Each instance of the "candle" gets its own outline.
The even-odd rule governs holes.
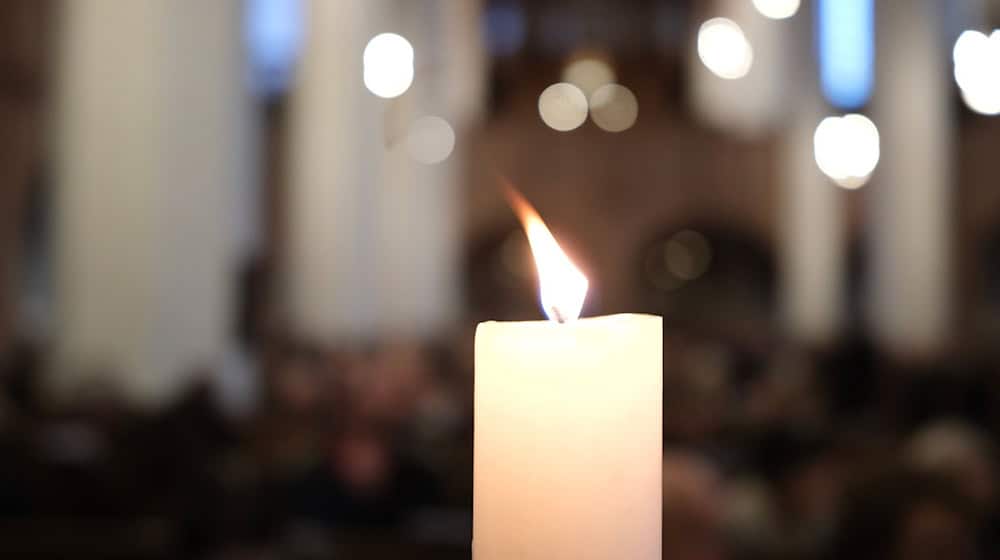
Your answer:
[[[512,204],[521,216],[538,266],[543,308],[552,320],[525,322],[484,322],[478,326],[475,345],[475,403],[473,560],[659,560],[661,556],[662,398],[662,330],[659,316],[625,314],[576,320],[586,294],[587,280],[564,254],[534,211],[519,195],[511,194]]]

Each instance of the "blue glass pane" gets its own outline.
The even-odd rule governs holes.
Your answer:
[[[487,7],[483,15],[483,29],[487,48],[491,55],[500,57],[514,55],[520,50],[524,43],[527,31],[524,13],[519,3],[507,0],[492,3]]]
[[[831,104],[845,110],[856,109],[866,104],[870,98],[874,84],[875,16],[874,0],[819,0],[817,14],[818,57],[822,93]]]
[[[301,0],[247,0],[246,6],[247,26],[246,31],[253,87],[261,94],[273,94],[282,92],[287,88],[302,46],[303,34],[303,17]]]

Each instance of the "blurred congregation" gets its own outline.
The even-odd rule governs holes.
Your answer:
[[[510,181],[530,200],[591,282],[583,316],[636,312],[663,316],[663,557],[673,560],[1000,559],[1000,319],[1000,1],[980,0],[4,0],[0,8],[0,558],[469,559],[472,528],[474,333],[482,320],[542,320],[536,273],[527,240],[498,185]]]

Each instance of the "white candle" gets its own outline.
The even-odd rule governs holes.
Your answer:
[[[560,324],[552,321],[480,323],[476,335],[473,560],[657,560],[661,559],[662,367],[661,318],[647,315],[614,315]]]
[[[662,445],[662,318],[646,315],[618,315],[577,320],[587,290],[587,281],[560,248],[532,208],[518,194],[509,191],[512,204],[523,220],[539,268],[542,305],[552,321],[481,323],[477,329],[475,347],[475,398],[473,560],[657,560],[661,559]]]

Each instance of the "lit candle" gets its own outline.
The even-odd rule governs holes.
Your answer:
[[[475,404],[473,560],[657,560],[661,559],[662,371],[662,329],[660,316],[626,314],[577,320],[586,294],[587,280],[560,248],[535,211],[512,190],[511,202],[524,224],[539,272],[542,305],[551,321],[481,323],[477,328],[475,348]]]

